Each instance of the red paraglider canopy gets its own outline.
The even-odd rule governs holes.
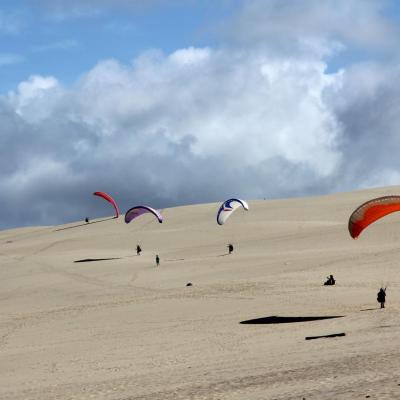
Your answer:
[[[400,196],[394,195],[390,196],[386,196],[373,199],[366,202],[357,208],[351,215],[349,219],[348,226],[349,232],[352,238],[356,239],[364,229],[377,220],[389,214],[400,210]]]
[[[115,218],[118,218],[120,213],[119,210],[118,206],[115,200],[108,194],[104,192],[95,192],[92,194],[101,197],[112,204],[114,208],[116,213]]]

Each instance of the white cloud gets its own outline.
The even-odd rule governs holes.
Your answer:
[[[18,86],[17,92],[10,92],[8,96],[9,101],[18,115],[22,116],[25,121],[30,123],[39,122],[47,117],[51,116],[60,94],[60,89],[57,80],[53,77],[31,76],[27,81],[21,82]]]
[[[337,146],[340,130],[334,115],[324,100],[324,93],[334,87],[341,75],[325,75],[325,66],[321,61],[298,62],[294,59],[270,60],[257,51],[236,51],[188,48],[165,55],[159,52],[147,53],[133,61],[132,65],[123,65],[114,60],[101,62],[80,79],[72,90],[63,89],[54,77],[32,76],[6,97],[5,102],[18,117],[21,139],[31,143],[11,174],[0,176],[0,189],[7,181],[7,192],[11,193],[10,180],[29,177],[30,185],[23,185],[37,196],[46,197],[49,191],[57,198],[63,193],[73,203],[78,191],[83,190],[86,195],[97,189],[107,187],[122,200],[122,206],[128,206],[133,192],[138,201],[144,199],[158,206],[219,199],[233,193],[240,193],[247,198],[281,194],[275,188],[281,176],[270,177],[271,166],[299,176],[295,191],[301,190],[301,185],[315,185],[336,170],[341,158]],[[48,172],[62,170],[63,182],[53,182]],[[77,185],[70,193],[66,193],[65,181]],[[35,166],[36,160],[47,160],[39,167]],[[4,134],[14,135],[11,131]]]

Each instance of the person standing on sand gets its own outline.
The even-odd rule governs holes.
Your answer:
[[[156,255],[156,265],[159,266],[160,260],[159,255]]]
[[[139,256],[142,250],[139,244],[136,246],[137,255]]]
[[[229,244],[227,245],[228,249],[230,255],[233,251],[233,249],[234,249],[232,244]]]
[[[378,293],[377,296],[377,301],[381,304],[381,308],[383,308],[385,307],[386,289],[381,288]]]

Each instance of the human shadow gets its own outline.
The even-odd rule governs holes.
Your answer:
[[[87,222],[72,226],[70,226],[62,228],[55,229],[54,231],[61,231],[75,228],[84,226],[88,226],[93,224],[108,221],[114,219],[116,219],[116,217],[110,217],[112,218],[108,218],[100,220]]]
[[[110,260],[114,260],[121,259],[120,257],[116,258],[116,257],[112,258],[89,258],[85,259],[75,260],[74,263],[92,262],[101,261]]]
[[[372,308],[362,309],[359,311],[368,311],[380,309],[377,307],[376,308]]]
[[[276,324],[305,322],[312,321],[328,319],[340,318],[345,316],[309,316],[291,317],[269,316],[270,317],[265,317],[241,321],[240,324]]]

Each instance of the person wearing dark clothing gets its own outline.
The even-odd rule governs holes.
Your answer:
[[[89,218],[87,216],[85,219],[86,224],[87,223],[89,223]]]
[[[228,249],[230,255],[233,251],[233,249],[234,249],[232,244],[229,244],[227,245]]]
[[[335,285],[335,281],[336,282],[332,274],[328,277],[327,276],[327,281],[323,284],[326,285]]]
[[[381,304],[381,308],[383,308],[385,307],[386,289],[381,288],[378,293],[377,296],[377,301]]]
[[[156,255],[156,265],[159,266],[160,260],[159,255]]]
[[[136,246],[137,255],[141,255],[140,254],[142,250],[139,244]]]

